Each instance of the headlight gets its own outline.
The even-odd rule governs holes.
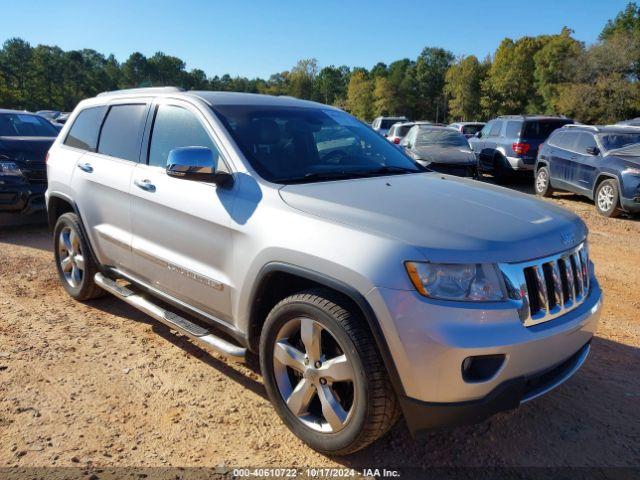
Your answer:
[[[441,264],[417,262],[406,262],[405,265],[411,281],[420,294],[433,299],[464,301],[499,301],[505,298],[497,270],[495,265],[489,264]]]
[[[8,161],[0,161],[0,175],[9,176],[23,176],[22,171],[18,167],[16,163]]]

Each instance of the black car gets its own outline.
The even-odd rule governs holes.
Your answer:
[[[540,149],[535,168],[535,188],[537,195],[550,196],[554,189],[568,191],[585,196],[595,201],[597,211],[606,217],[614,217],[625,211],[632,213],[640,213],[640,128],[619,125],[600,127],[581,125],[571,125],[555,131]]]
[[[23,214],[27,215],[42,212],[44,208],[44,193],[47,187],[45,159],[48,150],[58,134],[58,130],[48,121],[40,116],[24,112],[9,110],[0,110],[0,214],[2,222],[6,221],[6,214]]]
[[[492,173],[497,182],[504,182],[519,172],[533,172],[539,145],[556,129],[574,122],[566,117],[555,117],[535,115],[510,115],[499,117],[488,122],[469,142],[478,159],[479,171]]]
[[[475,156],[469,145],[466,137],[461,133],[448,127],[427,125],[414,125],[399,143],[414,160],[431,170],[443,173],[466,177],[477,177],[477,164]]]

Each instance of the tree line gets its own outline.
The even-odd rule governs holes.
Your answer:
[[[367,121],[378,115],[405,115],[411,118],[434,121],[483,120],[502,114],[537,113],[565,115],[586,123],[608,123],[640,115],[640,7],[630,2],[617,16],[606,23],[597,42],[588,46],[573,37],[573,31],[565,27],[559,34],[503,40],[493,55],[481,60],[472,55],[456,58],[450,51],[436,47],[425,47],[416,59],[401,59],[388,64],[380,62],[371,68],[340,66],[319,67],[315,59],[302,59],[289,70],[271,75],[268,79],[224,75],[208,77],[202,69],[187,70],[185,61],[158,51],[151,58],[135,51],[122,64],[112,55],[106,56],[92,49],[65,51],[56,46],[38,45],[34,47],[21,38],[6,40],[0,50],[0,107],[31,110],[50,109],[69,111],[81,100],[104,91],[135,87],[173,85],[187,89],[249,92],[293,96],[338,106]]]

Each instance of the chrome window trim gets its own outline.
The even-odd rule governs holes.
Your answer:
[[[590,293],[590,272],[587,242],[585,241],[576,247],[551,256],[519,263],[499,263],[498,267],[502,274],[506,287],[509,300],[515,304],[520,319],[525,327],[529,327],[555,319],[573,310],[583,303]],[[536,298],[533,302],[541,307],[537,310],[532,312],[532,303],[525,275],[526,269],[532,269],[537,286]],[[548,291],[543,268],[546,263],[551,272],[553,291]],[[563,279],[569,291],[569,298],[565,300],[563,292]],[[559,262],[563,262],[565,273],[563,278]],[[549,298],[555,298],[552,307]]]

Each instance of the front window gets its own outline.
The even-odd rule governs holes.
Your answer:
[[[608,151],[621,148],[640,143],[640,132],[619,132],[614,133],[605,133],[599,134],[599,138],[602,145],[605,150]]]
[[[469,148],[468,141],[464,135],[456,131],[449,129],[420,129],[417,135],[415,146],[419,147],[430,146],[455,147],[460,147]]]
[[[0,136],[29,137],[56,137],[59,131],[48,121],[36,115],[17,113],[9,113],[7,114],[0,114]]]
[[[295,107],[237,105],[217,105],[212,108],[228,130],[256,171],[267,180],[277,183],[301,182],[386,174],[419,172],[424,170],[405,155],[402,151],[353,117],[341,111],[328,109],[315,109]]]

